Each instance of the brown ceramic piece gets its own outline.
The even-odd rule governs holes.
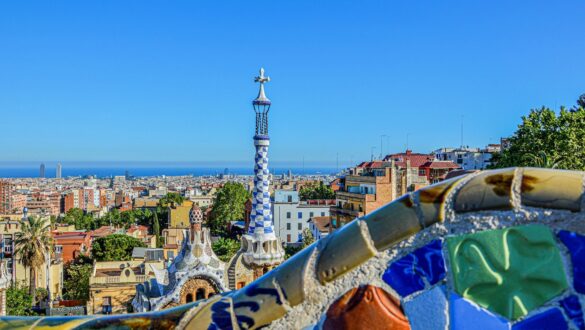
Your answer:
[[[369,285],[365,285],[350,290],[332,304],[327,311],[326,318],[323,325],[323,329],[327,330],[352,329],[366,329],[370,330],[385,329],[405,330],[410,329],[409,323],[401,309],[398,300],[381,288]]]

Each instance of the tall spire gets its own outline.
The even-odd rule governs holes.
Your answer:
[[[256,151],[255,155],[254,182],[252,208],[248,232],[243,239],[244,259],[247,263],[261,267],[272,267],[282,262],[284,254],[282,247],[274,232],[270,196],[270,178],[268,166],[268,148],[270,144],[270,139],[268,135],[268,113],[272,102],[265,96],[264,84],[271,79],[263,74],[265,69],[261,68],[259,77],[255,77],[254,81],[260,83],[260,88],[257,98],[252,102],[256,116],[256,129],[254,139],[254,144]]]

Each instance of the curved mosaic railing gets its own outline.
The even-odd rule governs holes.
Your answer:
[[[559,329],[584,328],[582,303],[585,291],[585,245],[584,178],[583,172],[525,168],[512,168],[482,172],[442,182],[407,195],[350,224],[303,250],[269,273],[242,289],[204,301],[159,312],[98,317],[55,317],[33,318],[4,317],[0,321],[0,328],[42,328],[101,329],[109,327],[167,329],[255,329],[266,326],[273,328],[341,329],[346,328],[446,329],[483,328],[524,330],[537,327]]]

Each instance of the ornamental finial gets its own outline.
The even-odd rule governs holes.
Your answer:
[[[271,101],[266,96],[264,90],[264,83],[269,82],[270,82],[270,77],[266,76],[264,76],[264,68],[260,68],[260,75],[254,78],[254,82],[259,82],[260,84],[259,93],[257,97],[253,102],[254,105],[270,105]]]

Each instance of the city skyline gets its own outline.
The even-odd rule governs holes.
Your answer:
[[[274,4],[267,2],[228,5],[180,3],[168,7],[148,1],[137,5],[111,2],[78,4],[73,2],[27,5],[8,3],[0,4],[0,35],[8,51],[0,53],[0,108],[7,122],[0,161],[70,162],[75,161],[175,161],[250,162],[251,97],[255,92],[253,77],[261,65],[273,76],[269,92],[275,105],[271,114],[271,136],[276,145],[271,150],[271,162],[335,162],[337,157],[344,162],[370,159],[372,147],[378,156],[381,135],[389,136],[385,152],[400,152],[408,147],[425,153],[444,146],[460,146],[462,117],[464,127],[463,144],[479,148],[512,134],[530,108],[571,106],[583,91],[580,79],[585,73],[585,62],[578,60],[585,47],[579,32],[584,30],[580,15],[585,5],[574,0],[559,5],[544,2],[465,4],[327,3]]]

